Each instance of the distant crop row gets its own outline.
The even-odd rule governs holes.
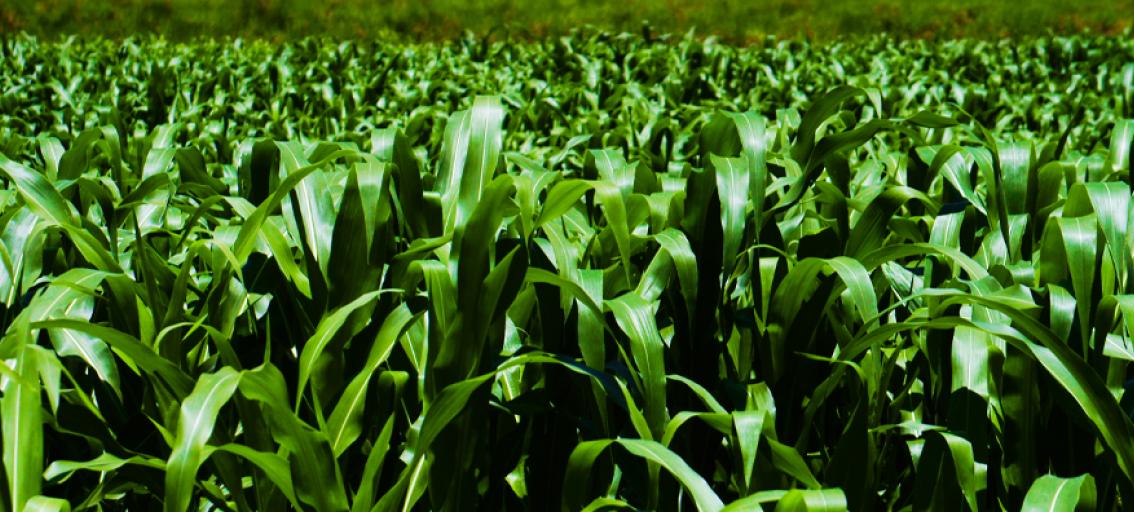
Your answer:
[[[1113,38],[1055,38],[1006,43],[861,41],[820,47],[794,43],[747,51],[706,41],[598,34],[533,43],[389,46],[310,40],[278,47],[261,44],[5,40],[0,50],[0,438],[4,474],[0,510],[662,510],[1113,510],[1134,499],[1134,256],[1131,152],[1134,144],[1134,44]]]
[[[448,39],[470,32],[494,37],[543,38],[573,33],[578,27],[594,26],[607,30],[682,32],[695,28],[700,34],[714,34],[735,42],[762,41],[767,35],[828,41],[847,36],[885,32],[903,37],[936,38],[974,37],[989,38],[1057,33],[1066,34],[1087,30],[1116,35],[1133,28],[1134,5],[1121,1],[1095,0],[998,0],[923,0],[914,4],[901,0],[763,0],[756,2],[687,2],[679,5],[667,0],[622,0],[614,3],[589,0],[389,0],[377,8],[366,0],[184,0],[7,0],[0,7],[0,32],[28,31],[51,37],[70,35],[124,37],[141,34],[158,35],[177,40],[231,36],[285,40],[325,34],[339,38]]]

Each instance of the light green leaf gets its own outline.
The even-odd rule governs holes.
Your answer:
[[[1072,478],[1063,478],[1049,474],[1041,477],[1034,482],[1026,495],[1021,510],[1028,512],[1045,512],[1083,510],[1093,510],[1095,502],[1095,486],[1094,479],[1089,473]]]
[[[240,382],[241,374],[229,367],[224,367],[214,373],[206,374],[201,377],[191,393],[185,399],[181,407],[175,444],[167,464],[165,500],[164,507],[166,511],[185,511],[191,504],[192,494],[198,468],[206,458],[205,447],[216,424],[220,410],[233,394]]]
[[[27,502],[23,510],[25,512],[71,512],[71,506],[69,502],[63,499],[39,495],[32,498]]]
[[[44,444],[42,407],[40,395],[40,382],[35,363],[35,354],[29,350],[19,350],[14,362],[13,374],[9,377],[0,397],[0,424],[3,436],[3,461],[7,479],[10,510],[22,510],[31,499],[40,493],[44,461]],[[26,331],[26,321],[15,323],[15,328]],[[0,365],[7,365],[5,361],[0,361]]]
[[[664,343],[657,329],[657,323],[654,316],[657,303],[648,303],[636,294],[631,293],[606,301],[619,326],[627,335],[635,365],[641,377],[647,417],[654,439],[661,439],[668,417],[666,406],[666,395],[664,357]]]

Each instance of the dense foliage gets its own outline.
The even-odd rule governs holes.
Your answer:
[[[1054,33],[1065,35],[1087,30],[1115,35],[1134,27],[1134,2],[1106,0],[830,0],[673,1],[669,0],[399,0],[256,0],[6,0],[0,4],[0,33],[26,31],[49,37],[73,35],[123,37],[146,33],[178,40],[211,37],[265,38],[279,41],[311,36],[331,36],[337,38],[449,39],[470,31],[480,35],[534,38],[563,35],[585,24],[607,30],[639,30],[644,22],[658,32],[684,32],[695,28],[699,33],[717,35],[734,42],[760,41],[767,35],[828,41],[844,36],[885,32],[899,37],[990,38]]]
[[[310,40],[278,46],[255,43],[6,39],[0,49],[0,417],[4,475],[0,510],[515,510],[646,510],[1115,509],[1134,498],[1134,396],[1127,393],[1134,354],[1134,233],[1129,225],[1134,130],[1134,44],[1124,39],[1076,37],[991,42],[898,42],[882,38],[815,46],[790,41],[746,50],[697,39],[582,34],[524,45],[470,39],[435,45],[403,46]]]

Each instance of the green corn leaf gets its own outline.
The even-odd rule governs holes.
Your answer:
[[[61,142],[56,137],[39,137],[40,151],[47,168],[46,175],[49,181],[55,181],[58,177],[58,170],[60,161],[65,153],[65,150]]]
[[[636,294],[626,294],[606,302],[614,315],[619,326],[628,337],[635,365],[641,376],[647,416],[651,431],[655,439],[661,438],[668,417],[666,406],[666,395],[664,359],[664,345],[656,326],[654,315],[656,305],[647,302]]]
[[[71,512],[71,506],[69,502],[63,499],[39,495],[32,498],[26,503],[23,509],[26,512]]]
[[[179,396],[188,395],[194,383],[175,365],[160,356],[136,338],[112,328],[70,319],[54,319],[34,322],[29,326],[34,329],[50,329],[71,330],[86,334],[104,341],[123,358],[126,363],[143,371],[157,376]]]
[[[313,375],[323,353],[353,312],[377,300],[381,294],[389,292],[389,290],[375,290],[362,295],[351,302],[335,310],[321,319],[314,334],[306,341],[299,359],[299,368],[298,393],[303,393]]]
[[[177,429],[176,441],[167,464],[164,508],[168,511],[182,511],[187,509],[191,503],[196,472],[206,458],[205,446],[211,436],[221,408],[232,396],[240,382],[241,374],[225,366],[215,373],[203,375],[182,404]]]
[[[223,445],[207,448],[213,451],[226,452],[240,457],[250,462],[258,469],[264,473],[272,483],[282,491],[292,505],[298,509],[300,506],[296,498],[291,478],[290,469],[286,460],[275,453],[260,452],[244,445],[230,443]]]
[[[635,439],[620,439],[582,442],[573,450],[568,463],[568,470],[564,486],[572,491],[564,492],[563,510],[573,510],[581,507],[585,501],[577,501],[584,495],[587,475],[599,455],[613,443],[617,443],[632,454],[660,465],[678,480],[690,495],[699,511],[718,511],[723,508],[723,504],[704,479],[694,471],[678,456],[668,449],[654,441]]]
[[[361,435],[362,427],[361,423],[367,390],[376,370],[387,360],[391,353],[396,341],[418,316],[403,303],[385,319],[371,347],[365,366],[351,381],[343,392],[331,415],[328,419],[326,432],[336,456],[340,455]]]
[[[370,161],[370,165],[356,164],[348,174],[346,187],[334,222],[327,276],[330,289],[330,303],[335,306],[346,304],[364,293],[378,288],[384,261],[372,259],[374,252],[373,242],[379,221],[384,225],[390,214],[388,207],[384,208],[380,219],[377,209],[382,207],[385,185],[385,173],[381,163]],[[353,334],[360,330],[367,314],[365,309],[355,315],[348,333]]]
[[[96,238],[80,226],[76,218],[77,214],[73,205],[65,200],[55,188],[40,174],[19,163],[9,160],[0,154],[0,171],[14,183],[20,195],[33,212],[52,226],[57,226],[67,232],[73,242],[87,260],[101,269],[109,271],[121,271],[117,263]]]
[[[847,510],[846,498],[840,489],[824,489],[822,490],[795,490],[789,491],[778,501],[775,511],[819,512],[834,512]]]
[[[1063,478],[1049,474],[1041,477],[1034,482],[1026,495],[1021,510],[1031,512],[1048,512],[1058,510],[1093,510],[1095,503],[1095,486],[1094,479],[1091,475],[1087,474],[1072,478]]]
[[[6,224],[0,236],[0,287],[0,299],[6,305],[10,307],[20,295],[26,292],[42,270],[42,246],[45,236],[38,217],[28,209],[21,208],[8,214]]]
[[[324,275],[326,275],[330,257],[334,219],[333,204],[329,194],[328,183],[325,171],[319,169],[301,178],[292,190],[295,200],[294,207],[302,225],[302,236]],[[279,144],[281,173],[284,178],[298,172],[309,164],[305,158],[303,148],[297,143]]]
[[[619,150],[610,149],[588,150],[585,166],[588,170],[596,175],[599,181],[612,185],[619,190],[624,200],[627,200],[634,189],[634,166],[628,164]]]
[[[713,155],[711,161],[714,168],[717,182],[717,190],[720,197],[722,226],[724,235],[723,260],[723,268],[726,275],[731,273],[745,234],[747,204],[749,200],[749,164],[746,158],[724,158]]]
[[[468,114],[467,152],[459,177],[459,191],[455,198],[453,208],[446,225],[455,230],[465,224],[477,206],[497,167],[502,145],[502,134],[501,127],[504,116],[504,110],[498,97],[488,96],[481,96],[476,98]]]
[[[69,319],[81,321],[90,321],[94,307],[94,291],[108,274],[98,271],[86,269],[72,269],[54,279],[51,285],[28,305],[29,320],[33,322],[56,319]],[[77,356],[93,369],[102,381],[106,382],[117,395],[121,393],[118,370],[112,354],[105,342],[79,331],[64,329],[49,329],[48,332],[58,353],[63,356]]]
[[[623,501],[617,499],[605,497],[597,498],[581,510],[585,512],[595,512],[607,510],[635,510],[635,508],[629,504]]]
[[[608,440],[582,441],[573,449],[567,462],[563,490],[563,502],[560,509],[567,511],[581,509],[587,503],[589,476],[597,459],[609,446],[612,441]]]
[[[44,461],[43,415],[41,410],[40,381],[36,369],[35,353],[30,350],[20,350],[15,358],[13,372],[7,379],[0,401],[0,411],[3,440],[3,461],[7,479],[10,510],[23,510],[26,504],[40,493]],[[26,320],[22,325],[26,336]],[[16,327],[21,328],[21,323],[17,323]]]
[[[390,416],[387,420],[377,438],[374,442],[366,461],[360,485],[352,503],[351,512],[357,512],[371,509],[375,504],[375,500],[381,475],[382,463],[390,448],[390,438],[393,431],[394,417]]]
[[[321,160],[304,166],[290,169],[276,188],[256,209],[251,215],[247,216],[232,247],[232,252],[237,261],[244,261],[251,254],[260,235],[261,227],[268,217],[292,191],[305,179],[312,174],[318,171],[329,162],[345,157],[355,155],[355,151],[347,150],[339,150],[324,156]],[[330,236],[331,230],[326,230],[317,236],[326,237]],[[293,160],[292,165],[298,164],[298,160]],[[294,156],[298,148],[292,148]],[[313,197],[309,203],[314,202]]]
[[[995,349],[992,341],[984,331],[959,326],[955,331],[953,336],[951,356],[952,368],[952,378],[951,391],[955,392],[962,389],[968,389],[987,399],[990,391],[989,357]]]
[[[853,300],[853,305],[859,312],[864,324],[868,324],[879,315],[877,306],[878,300],[869,274],[863,266],[856,260],[845,256],[841,256],[827,260],[827,265],[837,273],[845,285]]]
[[[438,173],[436,189],[441,195],[444,211],[444,220],[446,232],[452,231],[456,226],[456,204],[461,192],[461,184],[469,149],[469,140],[471,136],[470,113],[467,109],[453,113],[446,124],[445,135],[442,148],[442,163]]]
[[[861,258],[868,252],[884,246],[883,242],[890,233],[889,224],[892,217],[904,204],[913,199],[919,199],[921,202],[932,206],[932,201],[919,191],[905,187],[894,187],[886,190],[873,201],[854,226],[847,240],[845,252],[847,256]]]
[[[22,197],[30,209],[47,222],[57,226],[76,226],[76,213],[73,206],[64,200],[57,190],[48,182],[44,176],[21,164],[10,160],[0,155],[0,172],[13,181]]]
[[[753,470],[755,469],[757,450],[763,431],[763,424],[765,416],[764,412],[748,411],[732,413],[733,426],[743,465],[743,478],[746,487],[751,487]]]
[[[1074,185],[1069,192],[1064,216],[1074,216],[1087,213],[1085,202],[1081,196],[1085,192],[1088,200],[1098,222],[1106,243],[1106,251],[1109,255],[1120,280],[1124,279],[1129,257],[1125,250],[1127,242],[1130,206],[1130,188],[1128,184],[1108,182],[1109,183],[1091,183]]]
[[[955,476],[967,503],[972,511],[979,509],[977,498],[977,493],[985,488],[982,476],[976,472],[972,444],[965,438],[945,432],[934,432],[928,435],[932,437],[939,437],[944,443],[950,454]]]
[[[164,460],[152,457],[139,455],[124,459],[105,452],[95,458],[85,461],[54,460],[43,472],[43,479],[50,481],[65,481],[78,471],[93,471],[103,473],[111,472],[127,465],[134,465],[146,467],[165,472],[166,464]]]
[[[686,309],[692,323],[692,316],[697,297],[699,280],[696,258],[690,243],[686,236],[679,229],[668,228],[654,237],[673,262],[677,275],[681,294],[686,303]]]
[[[1111,135],[1110,145],[1106,167],[1113,172],[1118,172],[1131,169],[1131,151],[1134,150],[1134,119],[1123,119],[1118,121],[1115,125]]]
[[[635,439],[621,439],[616,441],[630,453],[659,464],[678,480],[691,496],[699,511],[718,511],[723,508],[723,504],[718,496],[713,492],[704,479],[689,467],[683,459],[671,451],[654,441]]]
[[[309,426],[290,410],[287,387],[283,375],[274,365],[264,365],[255,369],[244,372],[239,379],[239,388],[242,395],[258,404],[263,411],[273,440],[280,445],[282,456],[286,458],[297,500],[321,510],[342,511],[348,508],[346,495],[340,470],[335,461],[330,444],[325,435]]]
[[[604,181],[593,182],[596,192],[596,198],[601,207],[608,226],[614,237],[624,274],[629,282],[631,278],[631,230],[626,203],[619,189],[612,184]]]
[[[1030,213],[1029,188],[1035,188],[1031,182],[1035,182],[1034,169],[1032,165],[1033,155],[1033,149],[1029,143],[1014,143],[1000,144],[997,148],[1002,176],[1001,178],[1008,214]]]
[[[796,141],[791,148],[791,156],[793,160],[802,163],[808,160],[815,146],[815,142],[819,126],[836,112],[843,102],[865,93],[862,89],[846,86],[842,86],[828,92],[813,103],[801,120]]]
[[[1095,215],[1080,217],[1059,219],[1065,253],[1075,295],[1082,299],[1077,301],[1078,311],[1083,339],[1087,340],[1090,323],[1087,319],[1092,318],[1091,307],[1093,302],[1090,298],[1096,275],[1097,234],[1098,229]]]
[[[768,179],[767,158],[766,119],[755,112],[729,113],[715,117],[702,131],[702,141],[705,153],[725,157],[741,156],[747,163],[746,180],[749,184],[748,197],[752,204],[754,233],[758,236],[763,224],[764,197]],[[741,192],[729,190],[728,194],[738,194]]]
[[[469,377],[478,372],[480,361],[488,330],[498,314],[502,312],[499,302],[506,289],[515,294],[518,283],[510,271],[525,272],[522,264],[513,267],[516,252],[510,252],[493,268],[491,255],[495,252],[493,242],[503,219],[503,209],[515,188],[508,176],[501,176],[494,180],[484,192],[484,198],[476,205],[476,209],[456,234],[450,264],[455,271],[457,313],[444,331],[447,339],[436,352],[433,367],[436,372],[438,387]]]
[[[568,211],[575,207],[580,198],[588,191],[595,187],[592,183],[582,180],[563,180],[556,184],[548,193],[547,198],[543,203],[539,216],[535,223],[535,227],[539,227],[549,222],[559,218]]]
[[[774,466],[785,474],[790,476],[806,486],[810,489],[817,489],[822,487],[797,450],[772,438],[766,438],[767,443],[771,449],[772,455],[772,462]]]
[[[371,136],[371,151],[380,161],[393,163],[396,167],[397,185],[397,204],[400,208],[399,214],[404,217],[409,229],[416,237],[439,236],[441,218],[428,210],[424,201],[421,174],[421,165],[411,146],[410,142],[402,131],[395,128],[387,128],[374,131]],[[448,154],[447,150],[442,152]]]
[[[728,504],[722,509],[722,512],[735,512],[752,510],[757,511],[764,510],[762,505],[777,502],[785,496],[789,491],[760,491],[749,496],[739,499]]]

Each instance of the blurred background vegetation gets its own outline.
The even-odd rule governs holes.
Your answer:
[[[957,37],[995,37],[1074,32],[1121,33],[1134,23],[1134,0],[730,0],[708,1],[659,0],[472,0],[0,0],[0,32],[25,31],[47,37],[73,34],[118,37],[153,32],[178,41],[198,37],[233,36],[279,40],[315,35],[349,38],[380,37],[415,40],[455,37],[467,31],[501,37],[536,37],[560,34],[582,25],[638,31],[644,19],[658,32],[684,32],[694,27],[702,34],[715,34],[731,42],[755,42],[769,35],[824,40],[843,35],[885,32],[904,37],[948,38]]]

